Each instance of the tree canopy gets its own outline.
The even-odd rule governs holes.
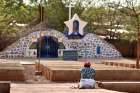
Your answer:
[[[88,22],[86,32],[95,33],[100,35],[109,36],[109,38],[114,39],[114,38],[121,39],[126,39],[131,41],[136,40],[140,22],[139,23],[140,13],[140,4],[138,0],[128,0],[124,0],[126,4],[122,4],[121,1],[116,2],[109,0],[98,0],[98,3],[97,0],[71,0],[72,3],[74,7],[72,7],[72,16],[76,13],[84,20]],[[0,43],[3,42],[12,42],[20,38],[21,29],[23,28],[16,25],[16,23],[25,24],[29,25],[34,26],[40,23],[40,8],[43,7],[43,21],[46,21],[47,23],[48,28],[52,28],[57,30],[63,32],[65,27],[64,22],[64,21],[68,20],[68,14],[69,10],[66,6],[70,3],[69,0],[28,0],[28,3],[23,2],[26,0],[0,0]],[[128,31],[130,33],[116,33],[118,28],[119,29],[124,29]],[[107,31],[109,30],[107,29],[113,30],[114,28],[116,32]]]

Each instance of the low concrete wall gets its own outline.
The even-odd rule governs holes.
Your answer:
[[[19,69],[15,70],[1,69],[0,70],[0,81],[24,81],[25,79],[23,70],[17,70]]]
[[[112,90],[123,92],[136,93],[140,93],[140,82],[102,82],[102,88]]]
[[[140,70],[132,69],[134,70],[130,69],[131,70],[126,69],[128,70],[96,70],[96,74],[95,79],[97,80],[104,81],[108,80],[107,81],[109,80],[110,81],[121,81],[119,80],[124,81],[140,81]],[[78,70],[74,69],[66,69],[60,68],[62,69],[54,68],[45,67],[42,65],[39,66],[40,70],[42,73],[46,78],[47,79],[53,81],[79,81],[80,79],[80,71],[77,69]]]
[[[96,74],[95,78],[96,80],[105,81],[109,81],[107,80],[112,81],[116,80],[114,81],[121,81],[119,80],[124,81],[128,81],[126,80],[131,81],[139,81],[140,79],[140,70],[96,70]],[[59,70],[47,69],[46,72],[48,73],[49,71],[49,74],[46,74],[44,75],[48,78],[47,79],[54,81],[79,81],[80,79],[80,71],[78,70]]]
[[[50,77],[49,79],[52,81],[79,81],[80,79],[80,74],[79,70],[51,70],[51,69],[47,72],[50,72],[49,78]],[[47,75],[46,74],[46,76],[47,76]]]
[[[10,93],[10,82],[6,81],[0,81],[0,93]]]
[[[61,63],[59,67],[59,65],[54,66],[50,65],[45,66],[41,64],[39,65],[40,70],[42,73],[46,78],[47,79],[53,81],[79,81],[80,79],[80,70],[79,72],[80,66],[74,66],[70,65],[71,67],[66,66],[68,65],[62,66],[61,67]],[[95,79],[101,81],[140,81],[140,70],[138,69],[129,69],[125,68],[127,69],[123,68],[121,70],[121,68],[119,69],[115,68],[117,69],[113,68],[114,69],[109,68],[111,69],[96,69],[96,72]]]
[[[25,80],[24,73],[24,68],[21,64],[17,63],[0,63],[0,81],[24,81]]]
[[[96,70],[96,78],[95,76],[96,80],[102,80],[100,81],[105,80],[109,81],[107,80],[112,81],[140,81],[140,70]]]
[[[115,66],[119,67],[117,66],[122,67],[135,68],[136,68],[136,64],[132,63],[134,64],[129,63],[125,63],[113,62],[106,61],[102,61],[103,64],[111,66]]]

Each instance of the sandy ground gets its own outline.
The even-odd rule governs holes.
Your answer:
[[[24,73],[25,75],[26,83],[35,84],[47,84],[54,83],[48,80],[45,80],[47,79],[43,76],[35,75],[35,72],[36,70],[34,65],[24,65],[25,69]]]
[[[58,83],[54,84],[13,84],[11,85],[11,89],[10,93],[125,93],[123,92],[119,92],[103,89],[71,89],[73,88],[69,87],[73,85],[69,83]]]

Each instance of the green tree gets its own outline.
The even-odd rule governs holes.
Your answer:
[[[60,0],[48,0],[48,2],[45,6],[45,16],[49,17],[47,18],[48,20],[48,26],[51,28],[55,29],[59,31],[63,31],[65,26],[64,23],[64,21],[68,20],[68,9],[66,9],[65,4]]]

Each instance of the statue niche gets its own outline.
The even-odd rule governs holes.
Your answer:
[[[79,33],[79,23],[76,19],[74,22],[73,20],[73,31],[71,35],[78,35]]]
[[[88,23],[81,20],[80,19],[77,14],[75,14],[72,19],[69,20],[64,22],[65,23],[67,27],[64,32],[64,33],[68,38],[69,39],[80,39],[84,37],[84,28],[86,25]]]
[[[73,30],[72,28],[73,32],[69,35],[68,34],[68,38],[71,39],[81,39],[83,37],[79,32],[79,21],[78,20],[74,20],[73,23]]]

